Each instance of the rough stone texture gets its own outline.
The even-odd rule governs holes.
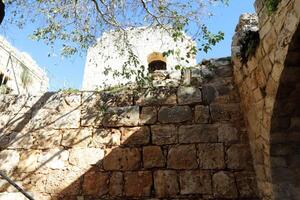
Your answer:
[[[194,169],[198,167],[196,151],[196,149],[195,145],[181,145],[179,146],[175,146],[170,148],[168,155],[168,162],[167,164],[168,168],[175,169]]]
[[[102,122],[104,126],[118,127],[121,126],[137,126],[139,121],[139,108],[138,106],[134,106],[132,107],[112,107],[107,110],[104,115],[103,120]]]
[[[176,196],[179,192],[179,188],[176,171],[166,170],[160,170],[154,172],[154,187],[156,192],[156,196],[159,197],[172,197]]]
[[[153,125],[155,126],[151,126],[152,138],[152,143],[155,144],[160,145],[169,144],[173,144],[178,142],[177,135],[177,128],[173,125]]]
[[[245,14],[240,17],[240,21],[236,29],[236,33],[233,39],[232,48],[232,58],[234,66],[234,77],[236,85],[239,90],[241,102],[241,109],[245,119],[256,176],[257,184],[259,191],[259,198],[268,200],[271,199],[291,199],[299,197],[299,186],[295,185],[292,180],[286,180],[278,178],[280,177],[289,177],[280,173],[273,169],[281,168],[284,174],[294,173],[294,179],[299,179],[298,173],[289,166],[284,165],[286,158],[293,157],[290,153],[277,157],[271,154],[278,148],[277,141],[281,141],[281,150],[285,149],[286,145],[290,147],[297,140],[292,133],[299,132],[299,128],[293,129],[290,125],[291,119],[297,115],[297,104],[299,91],[295,86],[299,84],[299,71],[299,37],[300,33],[299,28],[300,16],[299,9],[300,3],[298,0],[284,1],[280,1],[275,12],[268,12],[266,3],[262,0],[256,0],[255,4],[257,16],[253,15]],[[254,55],[245,62],[241,62],[240,56],[241,43],[247,31],[259,31],[260,42],[255,50]],[[231,148],[229,152],[233,166],[233,168],[244,168],[243,164],[236,157],[238,148]],[[291,162],[297,162],[297,159],[291,159]]]
[[[11,174],[18,165],[20,160],[20,156],[18,152],[17,151],[9,150],[4,150],[0,152],[0,170],[6,173],[7,174]]]
[[[218,127],[214,126],[216,125],[208,124],[210,125],[194,125],[180,126],[179,129],[179,142],[182,143],[204,142],[217,142],[218,140]]]
[[[131,146],[140,145],[145,145],[149,144],[150,140],[150,128],[145,126],[144,127],[126,128],[121,128],[122,138],[121,136],[121,141],[122,145],[127,145]]]
[[[201,103],[202,101],[202,97],[201,92],[199,88],[192,87],[188,87],[182,86],[178,88],[177,97],[178,95],[178,104],[180,105],[184,105],[196,103]]]
[[[236,187],[234,178],[232,174],[230,173],[221,171],[213,175],[212,179],[213,181],[214,196],[220,198],[222,197],[227,198],[237,198],[238,196],[238,192]]]
[[[109,190],[109,194],[113,197],[118,196],[122,196],[123,186],[123,174],[120,172],[113,172],[111,175],[110,179]]]
[[[195,122],[198,123],[208,123],[210,119],[209,108],[209,107],[201,105],[199,105],[195,107]]]
[[[222,169],[225,167],[224,148],[223,144],[217,143],[214,143],[210,144],[200,144],[198,145],[198,149],[200,161],[200,168],[205,169]]]
[[[4,171],[23,188],[39,200],[139,199],[143,200],[174,199],[190,200],[195,199],[256,199],[256,182],[250,157],[245,161],[244,155],[250,155],[246,131],[238,107],[234,106],[238,104],[237,92],[232,85],[232,69],[229,62],[222,59],[212,60],[216,68],[208,71],[204,63],[192,70],[185,70],[183,74],[184,80],[174,79],[174,74],[168,74],[160,81],[161,74],[155,73],[155,85],[168,83],[172,86],[161,86],[148,89],[126,89],[118,91],[80,92],[75,94],[55,93],[47,93],[41,97],[29,97],[1,96],[0,107],[1,114],[0,121],[0,169]],[[0,178],[0,194],[6,198],[18,198],[13,188]],[[279,157],[293,150],[286,147],[281,150],[279,145],[273,152]],[[207,71],[211,78],[206,78],[196,73],[197,69]],[[297,167],[297,155],[293,155],[291,160],[285,160]],[[297,116],[290,120],[293,129],[297,129]],[[212,87],[214,92],[211,97],[204,88]],[[215,175],[221,172],[226,175]],[[282,123],[278,128],[283,128]],[[191,79],[187,78],[190,73]]]
[[[103,162],[103,166],[105,170],[134,170],[139,168],[141,164],[141,153],[139,149],[135,148],[118,148],[111,150],[111,152],[104,158]]]
[[[84,175],[84,179],[82,187],[83,187],[83,192],[85,195],[100,196],[104,195],[104,194],[108,193],[109,188],[108,184],[108,180],[109,178],[108,173],[103,172],[99,172],[92,170],[91,170]]]
[[[126,196],[133,197],[146,197],[150,196],[151,192],[151,188],[153,184],[152,181],[152,173],[149,171],[141,171],[139,172],[126,172],[125,175],[125,183],[124,188]]]
[[[192,120],[192,112],[189,106],[174,106],[172,107],[163,107],[159,110],[158,115],[158,121],[162,123],[178,123]]]
[[[142,124],[155,124],[157,120],[157,109],[154,107],[143,107],[140,114],[140,119],[139,123]]]
[[[251,159],[252,161],[251,153],[247,150],[245,150],[245,146],[243,145],[233,145],[229,147],[227,151],[227,164],[228,168],[233,169],[245,169],[251,167]]]
[[[121,141],[121,131],[117,129],[94,129],[92,138],[90,144],[89,142],[89,146],[98,148],[105,147],[105,145],[111,146],[115,146],[120,145]],[[89,139],[87,138],[86,138],[85,141]]]
[[[148,146],[143,148],[143,160],[144,168],[151,168],[164,167],[165,165],[165,158],[162,151],[161,147],[157,146]]]
[[[212,189],[211,185],[212,185],[211,181],[211,177],[210,172],[206,171],[195,170],[191,171],[184,171],[180,172],[180,181],[181,189],[180,193],[183,194],[210,194],[212,193]]]
[[[104,158],[104,151],[103,149],[95,148],[75,148],[70,150],[70,155],[69,160],[70,164],[74,165],[75,166],[83,166],[96,164],[98,161]],[[89,156],[92,155],[94,156]]]

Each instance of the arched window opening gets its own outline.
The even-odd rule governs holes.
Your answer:
[[[162,53],[156,52],[154,52],[150,54],[147,59],[148,63],[148,69],[149,73],[152,73],[157,70],[166,70],[167,68],[166,57],[164,57]]]

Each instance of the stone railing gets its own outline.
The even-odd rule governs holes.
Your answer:
[[[272,172],[272,168],[277,167],[271,161],[270,151],[273,139],[271,137],[272,122],[276,124],[284,124],[288,125],[287,121],[276,122],[273,111],[276,104],[277,92],[281,81],[283,80],[282,73],[290,61],[286,60],[288,53],[297,42],[293,44],[292,38],[298,37],[296,32],[300,19],[300,0],[281,0],[276,10],[269,12],[265,0],[256,0],[255,4],[257,15],[246,14],[240,17],[240,21],[237,27],[232,46],[232,58],[234,65],[234,72],[235,82],[239,90],[241,101],[241,105],[245,118],[246,125],[249,135],[251,150],[253,156],[259,192],[262,199],[294,199],[292,190],[296,191],[300,191],[300,187],[293,188],[295,184],[291,184],[290,180],[283,182],[281,186],[274,183],[280,177],[287,177],[287,173]],[[258,31],[259,35],[259,42],[251,47],[255,47],[253,55],[249,56],[247,61],[241,58],[243,46],[241,41],[245,40],[245,36],[247,31]],[[289,68],[289,74],[294,74],[290,78],[284,77],[285,80],[298,76],[299,78],[299,70]],[[300,63],[299,56],[299,52],[294,52],[293,62]],[[283,148],[278,146],[276,151],[283,151]],[[279,192],[273,191],[276,190],[286,190]],[[276,157],[278,162],[280,158]],[[245,49],[248,51],[252,49]],[[299,192],[297,198],[299,198]]]
[[[1,127],[0,138],[0,169],[2,170],[35,198],[40,200],[49,199],[194,199],[256,199],[256,185],[247,135],[240,110],[239,97],[232,81],[232,67],[227,60],[212,61],[214,70],[209,80],[200,78],[197,68],[186,73],[185,85],[173,87],[169,86],[144,89],[98,92],[83,92],[68,94],[62,93],[49,93],[36,97],[14,96],[1,96],[0,108],[1,112],[0,123]],[[0,199],[23,199],[22,195],[0,178]],[[188,82],[194,82],[187,87]]]

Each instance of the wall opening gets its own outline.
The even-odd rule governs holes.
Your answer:
[[[288,199],[293,200],[299,199],[300,193],[300,25],[295,34],[288,52],[283,72],[281,76],[273,112],[270,137],[271,141],[271,156],[272,178],[274,194],[276,200]]]
[[[147,59],[148,63],[148,69],[149,73],[152,73],[157,70],[166,70],[167,68],[166,59],[163,55],[163,54],[158,52],[154,52],[150,54]]]

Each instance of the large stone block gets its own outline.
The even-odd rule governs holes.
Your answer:
[[[42,130],[39,130],[26,133],[30,135],[33,139],[34,140],[31,148],[38,149],[46,149],[57,148],[61,145],[62,137],[62,132],[58,130],[49,129],[51,130],[40,129]]]
[[[150,141],[150,128],[146,126],[141,126],[143,127],[125,128],[120,128],[122,136],[121,139],[121,143],[122,145],[135,146],[145,145],[149,143]]]
[[[16,114],[12,114],[6,113],[8,114],[1,114],[0,123],[0,128],[1,128],[3,132],[4,130],[8,132],[9,131],[15,131],[19,132],[24,131],[22,132],[32,129],[32,125],[31,118],[32,120],[32,115],[27,113],[23,114],[18,113]]]
[[[115,146],[120,145],[121,139],[121,131],[118,129],[107,129],[109,128],[103,129],[94,129],[92,138],[90,146],[100,148],[106,146]]]
[[[81,114],[79,106],[74,108],[75,107],[69,107],[68,109],[64,108],[61,108],[58,106],[59,107],[52,110],[43,108],[43,109],[36,110],[33,114],[31,121],[31,129],[40,129],[41,127],[46,128],[52,128],[57,129],[70,128],[76,129],[74,128],[79,128],[80,124],[80,116]]]
[[[102,122],[104,126],[112,127],[127,126],[137,126],[139,122],[139,107],[137,106],[130,106],[126,107],[111,107],[107,109],[104,115]]]
[[[81,186],[80,180],[82,180],[78,177],[80,177],[82,172],[71,170],[52,170],[51,172],[51,176],[47,176],[47,179],[43,183],[45,187],[45,193],[53,194],[54,195],[58,195],[58,194],[70,196],[75,195],[79,195]]]
[[[90,166],[90,165],[94,165],[101,161],[104,157],[104,150],[99,148],[74,148],[70,150],[70,152],[69,161],[72,165],[84,168]]]
[[[219,142],[223,142],[228,144],[233,143],[237,143],[239,140],[239,135],[238,131],[233,125],[229,124],[219,124],[218,129],[218,140]]]
[[[238,144],[230,146],[226,153],[227,153],[227,167],[231,169],[248,169],[252,167],[252,158],[250,150],[250,147],[247,145]]]
[[[201,92],[199,88],[193,87],[180,86],[178,89],[177,93],[178,99],[178,104],[181,105],[186,105],[196,103],[201,103],[202,101],[202,97]]]
[[[178,133],[177,128],[173,125],[155,125],[151,126],[152,139],[152,143],[157,145],[174,144],[178,142]]]
[[[221,169],[225,168],[225,162],[224,147],[222,143],[212,143],[208,144],[200,144],[199,143],[198,148],[200,163],[200,167],[203,169]]]
[[[210,119],[209,107],[208,106],[198,105],[195,108],[195,122],[198,123],[208,123]]]
[[[175,105],[177,104],[176,89],[177,88],[163,87],[159,87],[159,88],[150,89],[152,88],[147,89],[144,89],[138,93],[135,97],[135,104],[141,106],[160,105]]]
[[[32,132],[28,132],[24,131],[25,132],[12,132],[9,134],[3,135],[1,139],[4,144],[5,145],[1,148],[16,149],[30,149],[33,147],[34,139]]]
[[[39,167],[40,163],[38,161],[39,157],[41,153],[41,151],[39,150],[23,150],[20,155],[20,161],[18,167],[18,172],[32,172],[36,170]]]
[[[218,138],[218,128],[216,125],[208,124],[203,124],[201,125],[190,125],[180,126],[179,129],[179,142],[182,143],[189,143],[208,142],[217,142]]]
[[[66,129],[62,130],[62,138],[61,145],[65,147],[86,147],[90,144],[92,135],[92,129],[88,128],[84,128],[82,129]]]
[[[191,108],[188,106],[175,106],[171,107],[163,107],[159,110],[158,117],[158,121],[162,123],[179,123],[189,121],[191,121],[193,116]]]
[[[97,197],[100,197],[108,193],[109,189],[109,184],[108,186],[109,180],[109,174],[105,172],[101,172],[97,171],[93,168],[86,173],[84,175],[82,187],[83,193],[85,195],[89,195]]]
[[[89,92],[85,92],[82,94],[82,98],[81,117],[81,126],[97,126],[101,125],[103,117],[104,109],[108,106],[103,105],[100,100],[100,95],[97,93]]]
[[[213,86],[209,85],[204,85],[202,86],[203,98],[203,103],[206,105],[208,105],[212,103],[217,96],[218,95],[217,91]]]
[[[108,153],[103,160],[103,166],[105,170],[134,170],[138,169],[141,165],[141,153],[139,149],[137,148],[115,148]]]
[[[39,101],[40,101],[40,105],[36,106],[35,109],[37,110],[41,108],[44,109],[52,110],[63,111],[78,109],[80,107],[81,103],[81,94],[77,93],[78,94],[69,94],[61,92],[57,92],[55,93],[49,93],[42,96]]]
[[[20,156],[19,152],[12,150],[2,150],[0,153],[0,170],[4,172],[9,175],[10,174],[15,170],[18,165],[20,160]]]
[[[210,172],[208,171],[193,170],[191,171],[181,171],[179,175],[180,179],[180,193],[184,195],[199,194],[212,194],[212,184]]]
[[[40,170],[57,169],[61,169],[59,170],[65,169],[67,168],[69,156],[69,152],[68,151],[63,149],[54,148],[45,151],[45,150],[39,153],[38,160],[38,167]],[[27,154],[23,155],[26,156],[26,155]]]
[[[147,146],[143,148],[143,164],[144,168],[151,168],[164,167],[165,165],[165,160],[166,160],[163,154],[161,147],[157,146]]]
[[[131,106],[133,103],[133,93],[131,92],[125,91],[123,91],[118,92],[84,92],[82,95],[82,108],[81,123],[83,126],[87,126],[96,125],[96,126],[101,125],[101,124],[103,117],[103,113],[110,107],[115,107],[119,106],[122,107]]]
[[[143,125],[146,124],[155,124],[157,120],[157,108],[155,107],[142,107],[140,115],[140,119],[139,124]]]
[[[197,157],[196,153],[196,149],[195,145],[177,145],[179,146],[175,146],[171,147],[168,153],[167,164],[168,168],[173,169],[193,169],[198,168]]]
[[[123,186],[123,173],[121,172],[112,172],[110,179],[109,190],[109,195],[111,195],[113,197],[118,196],[122,196]]]
[[[124,177],[125,183],[124,187],[125,195],[129,197],[147,197],[151,195],[151,188],[153,184],[152,175],[151,171],[138,171],[136,172],[125,172]]]
[[[236,198],[238,197],[238,193],[237,188],[235,182],[234,176],[231,173],[227,172],[221,171],[214,174],[212,179],[213,181],[213,186],[214,196],[217,198]]]
[[[79,128],[80,122],[80,114],[81,94],[73,94],[55,93],[48,98],[46,98],[44,102],[40,106],[35,108],[32,113],[32,128],[48,127],[57,129],[64,128]]]
[[[241,112],[239,103],[234,103],[232,104],[211,104],[210,106],[211,110],[211,114],[212,120],[213,122],[232,121],[236,121],[240,119],[241,119]]]
[[[177,196],[177,195],[179,192],[179,187],[178,182],[177,175],[176,171],[166,170],[159,170],[154,172],[154,183],[155,195],[159,198],[168,197],[172,197]]]
[[[257,196],[257,187],[255,177],[255,173],[253,172],[237,172],[233,175],[235,175],[237,186],[239,192],[239,196],[242,198],[256,198]]]

